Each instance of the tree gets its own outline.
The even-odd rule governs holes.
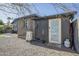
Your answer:
[[[9,17],[6,19],[10,20],[13,18]]]
[[[2,20],[0,20],[0,34],[3,33],[4,29],[4,24]]]
[[[7,23],[8,26],[10,26],[10,20],[12,20],[12,18],[11,17],[7,17],[8,22]]]
[[[0,25],[4,25],[3,21],[1,19],[0,21]]]
[[[25,3],[3,3],[5,4],[0,4],[0,11],[2,11],[6,13],[15,14],[19,16],[19,15],[23,15],[27,14],[27,13],[32,14],[31,4]],[[27,11],[28,12],[26,12],[26,11]]]

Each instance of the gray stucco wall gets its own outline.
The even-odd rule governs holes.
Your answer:
[[[21,38],[25,39],[26,33],[25,24],[25,20],[24,19],[20,19],[19,21],[18,19],[18,37]]]
[[[28,19],[22,19],[18,20],[18,37],[25,39],[26,39],[26,35],[28,31],[31,31],[32,33],[33,38],[35,35],[35,21],[30,18],[26,18]]]
[[[26,25],[25,23],[26,27],[26,32],[30,31],[31,33],[32,31],[32,39],[34,39],[35,35],[35,20],[34,20],[30,18],[28,19],[26,19]]]
[[[70,26],[70,19],[66,18],[62,18],[61,21],[62,19],[61,24],[61,32],[62,44],[64,40],[67,39],[71,39]]]
[[[49,41],[47,41],[48,39],[48,20],[46,19],[39,19],[41,20],[36,20],[35,23],[36,24],[35,31],[35,37],[38,39],[43,40],[47,42]]]

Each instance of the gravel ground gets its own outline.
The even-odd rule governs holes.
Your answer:
[[[26,42],[26,41],[22,39],[18,39],[16,34],[4,34],[5,37],[1,38],[0,39],[0,56],[79,56],[79,54],[65,51],[61,51],[53,49],[43,47],[35,45],[33,45],[28,42]]]

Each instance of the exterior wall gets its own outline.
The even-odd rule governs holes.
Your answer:
[[[61,29],[62,33],[61,31],[62,35],[61,34],[62,41],[62,45],[65,39],[70,39],[71,41],[71,37],[70,28],[70,20],[67,18],[62,18],[61,27]]]
[[[20,19],[19,21],[18,19],[18,37],[21,38],[25,39],[26,32],[25,29],[25,23],[24,19]]]
[[[73,36],[74,40],[74,45],[75,49],[77,52],[78,54],[79,52],[79,20],[77,18],[77,20],[73,22],[73,27],[74,31],[73,35],[74,33],[74,38]]]
[[[48,20],[46,19],[39,19],[41,20],[36,20],[35,23],[36,27],[35,28],[35,35],[36,37],[34,38],[38,39],[48,42]]]
[[[45,18],[45,20],[43,19],[39,20],[36,20],[35,24],[36,23],[35,31],[35,35],[37,39],[44,40],[48,43],[49,43],[49,25],[48,23],[49,19],[46,20]],[[50,43],[52,44],[51,47],[53,45],[58,47],[62,47],[63,46],[63,42],[66,38],[71,39],[70,32],[70,20],[67,18],[61,18],[61,34],[60,32],[61,36],[61,45],[56,43]],[[52,20],[53,20],[53,19],[52,18]],[[49,45],[50,45],[51,44],[49,44]]]
[[[30,19],[26,19],[26,30],[29,31],[33,31],[35,28],[35,21],[29,18]]]
[[[73,22],[74,31],[73,35],[74,33],[74,37],[73,37],[75,40],[78,39],[78,23],[77,22],[79,21],[75,20],[77,21]]]
[[[34,39],[35,35],[35,21],[30,18],[26,20],[26,35],[26,40],[30,40]],[[27,37],[29,37],[30,35],[31,39],[28,39]]]
[[[22,19],[18,20],[18,37],[28,40],[29,39],[27,39],[29,34],[27,33],[32,32],[31,34],[32,36],[32,39],[35,35],[35,21],[30,18],[26,19]]]

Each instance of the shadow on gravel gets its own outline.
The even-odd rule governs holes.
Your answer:
[[[39,41],[36,40],[34,40],[30,42],[32,45],[40,46],[41,47],[48,48],[56,50],[65,52],[76,53],[75,51],[70,49],[64,48],[59,48],[51,46],[49,46],[45,43],[42,43],[42,42],[38,40]]]

